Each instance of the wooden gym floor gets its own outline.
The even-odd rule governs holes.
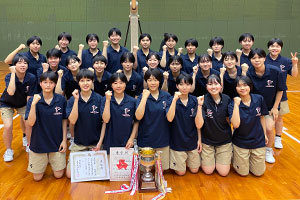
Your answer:
[[[222,177],[215,173],[212,175],[206,175],[201,171],[197,174],[188,173],[182,177],[176,175],[172,170],[165,173],[165,178],[168,182],[168,186],[172,188],[172,193],[168,193],[166,199],[178,200],[187,199],[259,199],[300,199],[300,115],[300,75],[297,79],[288,77],[288,84],[289,90],[288,95],[290,108],[291,112],[284,116],[284,126],[286,129],[283,135],[283,141],[284,149],[275,151],[276,164],[267,164],[265,174],[259,178],[252,175],[245,177],[241,177],[232,170],[227,177]],[[38,182],[33,181],[32,174],[27,171],[27,162],[28,156],[22,145],[22,132],[20,128],[19,117],[14,120],[13,127],[13,134],[14,136],[12,146],[15,153],[13,162],[4,162],[2,156],[5,150],[2,138],[1,136],[0,141],[0,199],[61,199],[65,200],[70,199],[132,199],[150,199],[159,193],[140,193],[130,196],[129,193],[117,194],[104,194],[105,191],[119,189],[122,182],[99,181],[76,183],[71,184],[69,179],[65,177],[58,180],[53,177],[51,170],[49,165],[42,181]],[[0,93],[5,89],[4,78],[8,71],[8,66],[0,62]],[[0,135],[3,135],[3,129],[2,122],[0,119]],[[290,134],[294,139],[286,135]]]

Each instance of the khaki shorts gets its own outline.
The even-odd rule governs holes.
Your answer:
[[[202,166],[215,166],[216,162],[218,164],[225,165],[229,165],[231,164],[232,154],[232,143],[228,143],[223,145],[217,146],[208,145],[203,143],[202,143],[201,162]]]
[[[290,112],[288,102],[288,100],[280,102],[280,106],[279,115],[284,115],[289,113]]]
[[[161,151],[161,161],[163,170],[168,170],[169,168],[169,158],[170,160],[169,156],[170,157],[169,153],[170,155],[170,150],[169,146],[165,146],[167,147],[157,148],[154,149],[157,151]]]
[[[48,164],[49,162],[51,166],[53,171],[58,171],[62,170],[66,168],[66,153],[57,152],[43,153],[36,153],[32,151],[30,151],[29,154],[29,161],[27,170],[32,173],[37,174],[39,174],[44,173]]]
[[[71,148],[71,149],[70,153],[82,151],[90,151],[96,146],[90,146],[78,145],[74,143]],[[70,157],[68,160],[67,166],[67,170],[71,169],[70,168],[70,162],[69,164]]]
[[[249,171],[253,173],[254,175],[259,176],[263,175],[265,171],[266,166],[265,165],[265,159],[266,149],[265,147],[254,149],[247,149],[241,148],[235,145],[233,145],[233,151],[234,149],[233,158],[233,167],[237,173],[243,176],[249,175]]]
[[[191,169],[195,169],[200,167],[200,157],[198,152],[197,149],[190,151],[177,151],[170,149],[170,168],[177,171],[186,171],[186,166],[187,166]]]
[[[12,119],[14,114],[14,109],[16,110],[18,114],[20,114],[23,118],[24,120],[25,118],[25,116],[26,106],[20,108],[4,107],[0,108],[1,116],[2,119]]]

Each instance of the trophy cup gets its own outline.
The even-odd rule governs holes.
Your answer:
[[[141,192],[152,192],[157,191],[157,188],[154,175],[152,174],[155,173],[155,168],[156,156],[156,152],[153,148],[147,147],[144,148],[141,148],[139,152],[140,160],[139,187],[139,188]]]

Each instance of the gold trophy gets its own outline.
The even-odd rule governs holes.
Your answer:
[[[150,192],[157,191],[157,188],[155,178],[153,174],[154,172],[155,174],[155,166],[154,168],[156,161],[156,151],[152,148],[148,147],[144,147],[139,150],[140,163],[139,178],[139,190],[142,192]]]

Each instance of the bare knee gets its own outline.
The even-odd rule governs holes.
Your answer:
[[[175,173],[180,176],[181,176],[185,175],[186,171],[179,171],[175,170]]]
[[[219,175],[224,177],[228,175],[230,170],[230,165],[218,165],[217,163],[216,169]]]
[[[189,168],[190,172],[194,174],[198,173],[199,169],[199,167],[197,168]]]
[[[69,178],[70,180],[71,176],[71,172],[69,168],[68,170],[67,168],[66,173],[67,178]]]
[[[43,177],[44,174],[43,173],[41,174],[33,174],[33,177],[34,181],[41,181]]]
[[[209,175],[213,173],[215,169],[215,166],[202,166],[202,169],[205,174]]]
[[[54,173],[54,177],[58,179],[63,177],[64,173],[64,168],[63,170],[55,171],[54,171],[53,175]]]

